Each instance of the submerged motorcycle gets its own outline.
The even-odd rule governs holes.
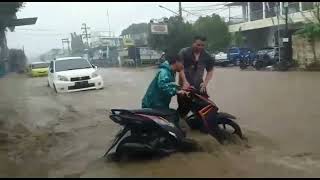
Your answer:
[[[192,115],[188,116],[186,120],[187,123],[191,129],[196,129],[202,131],[200,132],[208,133],[214,137],[222,144],[227,138],[226,133],[236,134],[242,139],[244,139],[240,126],[234,121],[237,118],[232,115],[224,112],[219,112],[219,109],[215,103],[209,99],[208,94],[202,95],[194,87],[190,87],[184,91],[189,92],[188,99],[190,100],[191,108]]]
[[[112,109],[109,117],[114,122],[122,126],[111,145],[104,156],[113,160],[120,160],[123,156],[136,157],[157,155],[164,156],[176,152],[189,152],[201,150],[200,146],[194,141],[185,137],[184,133],[173,123],[177,112],[164,112],[159,110],[151,109],[125,110],[127,109]],[[193,114],[187,117],[187,124],[193,129],[197,129],[205,133],[209,133],[218,140],[222,145],[226,138],[225,134],[226,132],[236,134],[241,138],[244,139],[240,126],[234,121],[235,117],[227,113],[219,112],[219,109],[215,103],[211,101],[207,95],[201,95],[198,91],[191,87],[187,89],[185,89],[191,102],[191,110]],[[232,132],[227,132],[229,131],[227,127],[231,127]]]
[[[112,109],[109,117],[114,122],[122,126],[122,129],[119,131],[110,147],[107,151],[104,156],[112,160],[120,160],[124,156],[128,157],[155,156],[153,155],[164,156],[176,152],[181,152],[196,151],[199,147],[193,140],[185,138],[184,133],[180,129],[176,127],[172,120],[174,118],[175,114],[152,109],[124,110],[126,109]]]

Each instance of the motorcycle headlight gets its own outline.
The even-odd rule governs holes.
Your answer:
[[[58,80],[63,81],[68,81],[68,78],[64,76],[60,75],[57,76]]]
[[[98,77],[98,74],[94,72],[95,73],[92,73],[91,77],[93,78]]]

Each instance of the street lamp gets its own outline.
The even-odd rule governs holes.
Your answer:
[[[180,15],[178,13],[165,7],[161,5],[159,5],[159,7],[167,10],[177,15]]]

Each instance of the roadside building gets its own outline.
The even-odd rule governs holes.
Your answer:
[[[234,14],[230,9],[229,22],[229,32],[234,33],[240,31],[245,37],[246,41],[245,43],[248,48],[257,49],[266,47],[283,46],[283,39],[285,32],[285,11],[284,2],[234,2],[226,4],[226,6],[233,7],[241,7],[241,14]],[[289,43],[291,41],[292,34],[301,27],[306,22],[306,18],[312,19],[314,18],[311,11],[314,8],[315,2],[288,2],[288,23]],[[291,43],[288,45],[292,47]]]

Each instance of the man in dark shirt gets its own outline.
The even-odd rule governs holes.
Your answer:
[[[206,38],[199,36],[194,36],[192,47],[188,47],[181,50],[179,53],[180,60],[184,62],[184,70],[179,73],[179,84],[185,88],[192,86],[197,89],[203,94],[206,94],[206,88],[210,80],[212,79],[213,75],[214,58],[211,57],[210,54],[205,51],[205,44]],[[177,96],[178,104],[179,105],[178,110],[180,117],[184,118],[189,113],[190,109],[190,102],[188,98],[184,96]],[[205,68],[207,72],[205,79],[203,81],[204,72]]]

